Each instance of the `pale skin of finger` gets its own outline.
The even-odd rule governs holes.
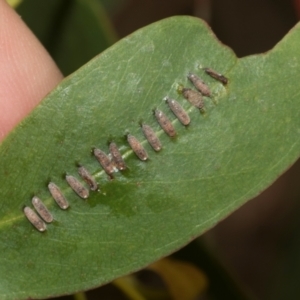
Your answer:
[[[7,4],[5,0],[0,0],[0,142],[4,139],[7,134],[36,106],[42,99],[47,94],[62,80],[63,76],[47,52],[13,9]]]

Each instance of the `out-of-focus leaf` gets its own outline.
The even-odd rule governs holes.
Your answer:
[[[189,263],[165,258],[149,266],[148,269],[152,270],[159,274],[166,284],[170,292],[172,299],[177,300],[193,300],[202,293],[206,290],[208,284],[208,280],[206,276],[203,272],[193,265]]]
[[[18,11],[24,20],[44,45],[65,75],[69,74],[77,69],[97,54],[105,49],[117,41],[117,36],[101,4],[101,0],[53,0],[49,1],[31,0],[26,0],[18,7]]]
[[[20,3],[24,0],[6,0],[9,5],[14,8],[16,8],[19,4],[20,6]]]
[[[134,277],[132,276],[124,276],[124,277],[114,280],[113,284],[119,288],[128,298],[130,300],[147,300],[143,296],[136,288],[136,281]]]

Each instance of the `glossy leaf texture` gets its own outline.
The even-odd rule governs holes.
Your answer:
[[[178,249],[213,226],[219,221],[268,186],[299,157],[300,149],[300,120],[299,101],[300,33],[298,25],[271,51],[266,54],[237,59],[231,50],[220,44],[207,26],[201,20],[190,17],[173,17],[148,26],[122,40],[64,80],[6,139],[0,146],[0,200],[0,299],[42,298],[91,288],[138,269]],[[112,139],[118,144],[128,167],[126,171],[115,173],[113,180],[109,179],[91,153],[94,146],[108,153],[108,143]],[[100,185],[101,192],[91,192],[87,200],[80,199],[69,187],[64,178],[66,174],[77,176],[77,164],[82,164],[93,173]],[[189,104],[178,91],[182,86],[194,88],[187,78],[189,72],[195,73],[207,83],[214,95],[205,98],[205,115]],[[25,205],[31,206],[32,195],[38,195],[51,211],[55,220],[44,233],[38,232],[25,218],[22,210]],[[177,99],[190,115],[191,123],[186,128],[174,117],[164,100],[165,95]],[[153,115],[155,107],[164,111],[173,122],[177,133],[176,138],[170,138],[162,131]],[[65,212],[57,206],[46,188],[50,180],[59,185],[71,205]],[[153,127],[164,148],[156,154],[145,140],[139,122],[144,122]],[[127,133],[134,135],[142,142],[149,155],[149,161],[140,161],[129,147],[125,137]],[[226,86],[205,74],[202,67],[211,67],[230,79]]]

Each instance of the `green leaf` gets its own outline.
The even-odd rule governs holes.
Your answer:
[[[108,18],[100,0],[67,0],[63,1],[59,0],[44,1],[36,0],[26,0],[17,9],[19,14],[47,49],[63,73],[67,75],[74,71],[100,52],[104,50],[117,41],[117,36]]]
[[[138,31],[116,44],[66,79],[12,132],[0,146],[1,209],[0,224],[0,299],[39,298],[68,293],[91,288],[138,269],[174,251],[205,231],[269,185],[298,158],[300,150],[300,112],[297,108],[300,101],[298,88],[300,59],[300,36],[299,25],[269,53],[237,60],[231,50],[219,43],[204,23],[192,17],[174,17],[154,24]],[[108,142],[111,138],[119,145],[128,167],[127,171],[116,173],[114,180],[109,180],[91,153],[92,146],[108,151]],[[206,81],[213,93],[213,99],[205,98],[206,111],[204,115],[186,101],[178,91],[178,86],[192,87],[186,76],[191,70]],[[92,192],[86,201],[79,198],[68,186],[64,179],[65,173],[77,175],[77,163],[84,165],[96,176],[102,192]],[[33,194],[41,197],[56,219],[43,234],[39,232],[27,221],[22,211],[24,205],[30,206]],[[189,113],[192,123],[186,129],[173,116],[163,99],[166,95],[177,99]],[[161,130],[151,111],[156,107],[162,110],[173,120],[178,136],[172,140]],[[163,150],[156,154],[144,139],[139,124],[140,120],[153,127],[163,144]],[[128,131],[141,140],[149,154],[149,160],[145,162],[139,160],[131,151],[124,137]],[[46,189],[50,179],[60,186],[70,203],[68,211],[60,210]],[[212,67],[230,79],[227,87],[205,74],[202,67]]]

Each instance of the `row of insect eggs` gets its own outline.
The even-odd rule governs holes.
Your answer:
[[[126,169],[126,164],[116,144],[112,142],[109,147],[110,155],[108,155],[98,148],[93,149],[93,154],[105,172],[112,178],[114,171],[122,171]],[[27,218],[34,227],[41,232],[47,229],[46,223],[51,223],[53,220],[53,216],[40,198],[35,195],[32,199],[32,203],[37,213],[31,208],[27,206],[24,209],[24,213]],[[211,92],[208,86],[195,74],[189,73],[187,77],[198,91],[188,88],[182,88],[180,91],[184,97],[194,106],[202,110],[204,109],[204,101],[201,95],[211,97]],[[176,100],[164,97],[170,109],[183,126],[188,126],[190,123],[190,118],[188,114]],[[156,120],[165,133],[171,138],[177,135],[172,122],[161,110],[156,109],[154,113]],[[154,151],[160,151],[162,147],[161,141],[153,129],[148,124],[141,124],[142,131],[146,139],[152,147]],[[137,157],[142,161],[148,160],[148,154],[140,141],[134,136],[128,133],[127,140],[129,145]],[[51,195],[60,208],[64,210],[68,208],[69,204],[61,190],[54,182],[49,182],[48,188]],[[84,199],[89,198],[89,190],[75,177],[71,175],[67,175],[66,180],[69,185],[77,195]],[[96,191],[99,187],[95,179],[85,167],[81,166],[78,169],[78,173],[83,180],[87,183],[92,191]],[[224,76],[209,68],[204,68],[205,72],[212,77],[225,85],[228,83],[228,79]]]

